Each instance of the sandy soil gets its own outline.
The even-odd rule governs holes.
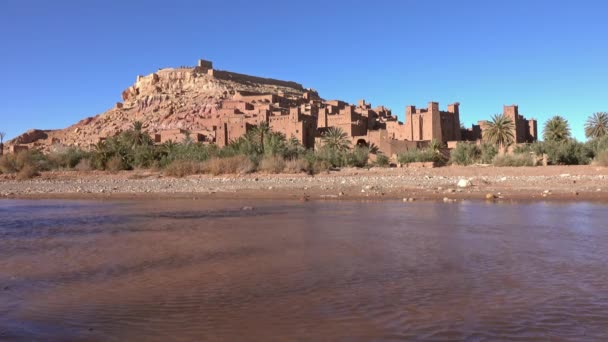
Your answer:
[[[371,200],[383,199],[416,200],[442,200],[447,202],[468,199],[504,201],[521,200],[579,200],[608,202],[608,168],[591,166],[558,166],[513,168],[507,167],[475,166],[463,167],[451,166],[431,169],[418,168],[366,169],[347,169],[311,176],[300,174],[267,175],[263,174],[214,176],[206,175],[196,175],[184,178],[165,177],[159,172],[143,170],[137,171],[127,171],[116,174],[95,171],[89,172],[64,171],[46,172],[36,179],[25,181],[17,181],[6,175],[0,175],[0,198],[89,198],[94,199],[178,197],[195,198],[239,198],[321,200],[354,199]],[[471,182],[464,187],[459,187],[458,182],[464,179]]]

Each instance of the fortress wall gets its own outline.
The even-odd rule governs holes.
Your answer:
[[[304,87],[300,84],[295,82],[278,80],[269,78],[265,78],[253,76],[226,71],[211,69],[209,69],[208,74],[216,78],[228,80],[242,83],[247,82],[257,83],[277,86],[293,88],[297,90],[304,91]]]

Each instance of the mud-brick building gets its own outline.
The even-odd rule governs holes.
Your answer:
[[[412,141],[429,141],[435,139],[441,142],[446,143],[450,141],[461,141],[459,103],[456,103],[448,105],[447,111],[440,111],[438,102],[429,102],[428,108],[417,108],[411,105],[406,107],[405,122],[405,139]]]
[[[531,143],[538,140],[538,133],[537,120],[533,119],[526,119],[523,115],[519,113],[519,109],[517,105],[505,105],[503,108],[503,115],[510,119],[513,123],[513,135],[515,144],[527,143]],[[471,141],[482,140],[484,132],[488,124],[488,120],[480,120],[477,125],[473,125],[470,129],[463,129],[461,133],[464,140]]]

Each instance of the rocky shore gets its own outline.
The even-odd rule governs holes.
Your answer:
[[[384,169],[347,169],[311,176],[303,174],[282,174],[278,175],[260,174],[214,176],[199,175],[182,178],[165,177],[161,172],[143,170],[122,172],[115,174],[94,171],[90,172],[64,171],[43,173],[40,177],[26,181],[16,181],[5,175],[0,176],[0,198],[89,198],[93,199],[178,197],[195,198],[232,198],[320,200],[357,199],[363,200],[396,199],[405,201],[428,200],[441,200],[448,202],[469,199],[504,201],[519,200],[565,200],[608,201],[608,168],[589,166],[562,166],[517,168],[480,166],[464,167],[423,168],[417,169],[402,168]]]

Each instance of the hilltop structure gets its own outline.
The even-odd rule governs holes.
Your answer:
[[[31,130],[7,143],[12,151],[27,148],[51,149],[54,145],[75,146],[86,148],[130,128],[133,121],[142,121],[144,130],[154,137],[155,143],[163,143],[170,140],[176,142],[183,140],[187,134],[194,141],[225,146],[261,123],[267,123],[272,130],[282,133],[288,138],[295,138],[308,148],[315,148],[322,134],[330,127],[337,127],[343,130],[355,145],[376,145],[384,154],[391,155],[415,148],[425,147],[432,138],[452,146],[456,141],[481,139],[484,125],[481,121],[469,130],[461,130],[459,103],[450,104],[446,111],[440,111],[438,102],[430,102],[426,108],[418,109],[414,106],[406,106],[405,123],[399,122],[397,116],[384,106],[373,107],[363,99],[357,105],[338,100],[324,100],[314,89],[306,89],[299,83],[259,77],[214,69],[212,62],[200,59],[195,67],[185,67],[161,69],[147,76],[137,76],[135,84],[122,91],[122,101],[106,112],[96,116],[87,118],[70,127],[60,130]],[[518,143],[536,140],[536,120],[527,120],[519,115],[517,106],[505,106],[505,113],[516,122],[515,134]]]

